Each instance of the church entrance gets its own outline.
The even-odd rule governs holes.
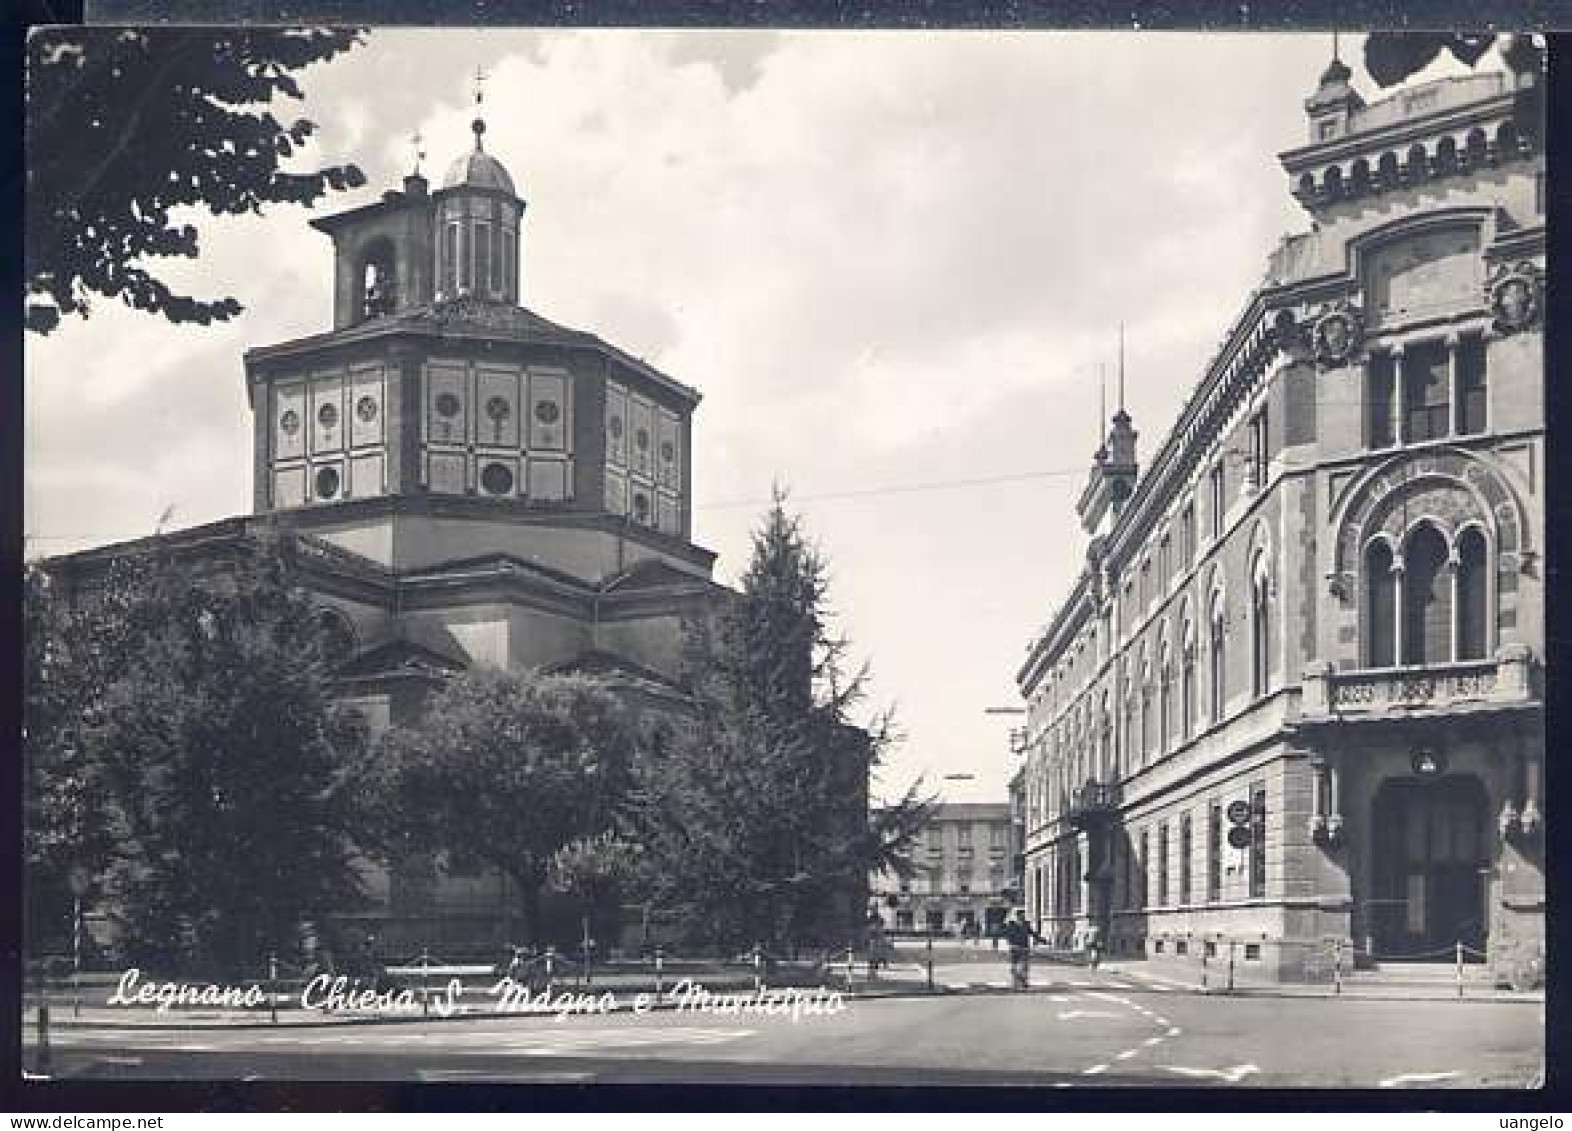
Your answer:
[[[1379,789],[1373,802],[1371,933],[1376,958],[1397,961],[1451,961],[1457,941],[1476,951],[1484,950],[1487,930],[1486,889],[1490,859],[1490,828],[1488,798],[1481,780],[1471,775],[1449,775],[1434,781],[1390,780]]]

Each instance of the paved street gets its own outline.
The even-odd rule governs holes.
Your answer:
[[[296,1028],[115,1029],[59,1027],[54,1034],[54,1072],[58,1076],[789,1083],[1458,1087],[1527,1085],[1541,1068],[1544,1008],[1536,1003],[1208,997],[1147,985],[1133,978],[1062,967],[1037,968],[1030,994],[990,988],[1007,980],[1003,963],[972,962],[937,967],[936,981],[978,987],[941,996],[848,1000],[842,1013],[801,1019],[672,1011],[553,1019],[534,1016]]]

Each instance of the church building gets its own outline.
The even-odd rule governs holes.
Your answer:
[[[715,555],[692,542],[692,426],[700,393],[592,333],[555,324],[521,304],[526,204],[506,167],[485,148],[485,125],[476,110],[472,148],[451,162],[438,188],[416,170],[374,203],[310,221],[333,242],[333,326],[323,332],[246,351],[244,375],[254,422],[254,513],[163,536],[174,551],[216,555],[272,526],[293,534],[295,563],[339,645],[338,693],[363,711],[375,729],[416,716],[426,691],[444,676],[480,664],[597,673],[611,680],[637,709],[680,702],[676,681],[684,617],[711,607],[726,591],[710,578]],[[359,926],[388,944],[503,939],[517,899],[499,876],[440,873],[431,863],[367,877],[374,901]],[[86,577],[135,545],[120,543],[52,560],[52,574]]]
[[[1506,48],[1506,69],[1424,83],[1367,104],[1335,58],[1306,103],[1307,138],[1279,158],[1311,228],[1281,241],[1172,427],[1143,464],[1123,397],[1077,507],[1087,539],[1085,570],[1029,649],[1017,679],[1028,708],[1027,759],[1017,782],[1024,814],[1026,907],[1039,930],[1063,946],[1083,945],[1095,928],[1111,955],[1170,963],[1192,981],[1235,956],[1242,978],[1329,981],[1337,969],[1462,959],[1485,978],[1532,983],[1544,964],[1544,437],[1543,277],[1545,249],[1542,56],[1525,36]]]

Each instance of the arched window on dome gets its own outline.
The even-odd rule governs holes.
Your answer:
[[[365,248],[360,257],[361,318],[370,318],[394,312],[397,305],[396,253],[392,241],[384,238],[374,241]]]

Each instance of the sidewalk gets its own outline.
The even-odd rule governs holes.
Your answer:
[[[1213,996],[1383,1000],[1544,1003],[1545,992],[1499,989],[1487,981],[1465,978],[1461,999],[1455,980],[1384,980],[1378,975],[1359,973],[1345,976],[1339,993],[1332,984],[1274,983],[1241,980],[1236,971],[1235,986],[1229,990],[1226,963],[1209,965],[1204,986],[1199,969],[1192,972],[1177,968],[1173,963],[1155,963],[1138,959],[1103,960],[1100,971],[1173,990]]]

